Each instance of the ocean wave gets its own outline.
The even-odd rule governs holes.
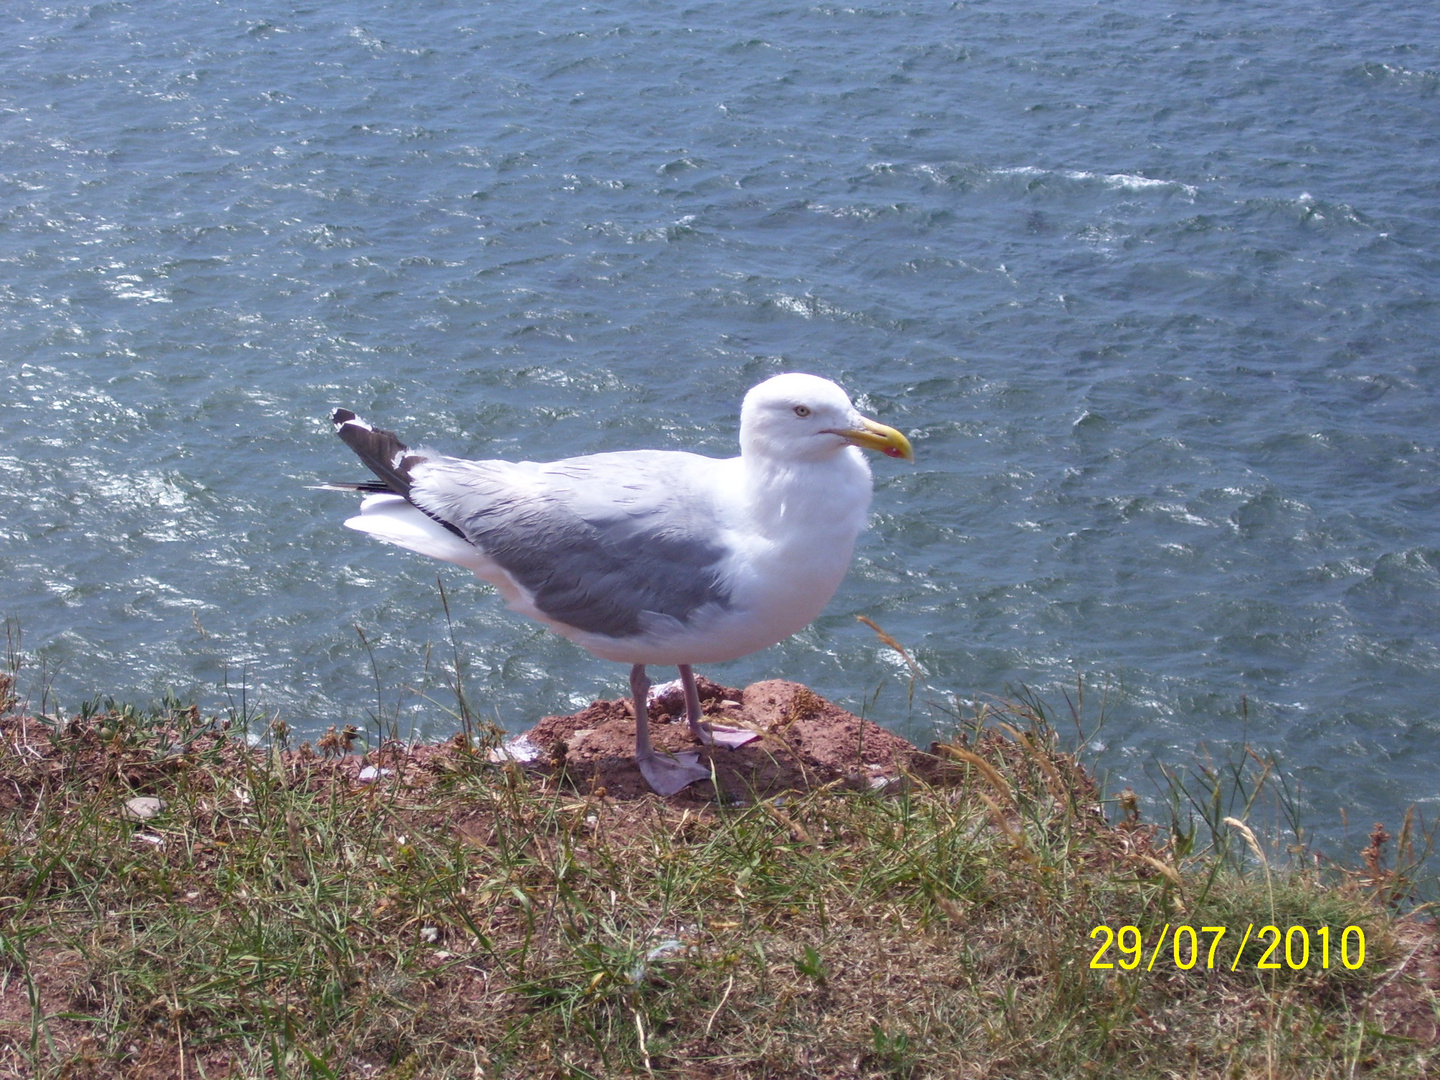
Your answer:
[[[1098,185],[1107,189],[1137,193],[1155,193],[1178,194],[1193,201],[1199,193],[1198,186],[1182,182],[1128,173],[1102,173],[1082,170],[1064,169],[1050,169],[1033,166],[1019,166],[993,169],[993,175],[1000,177],[1022,177],[1042,181],[1064,180],[1075,184],[1091,186]]]

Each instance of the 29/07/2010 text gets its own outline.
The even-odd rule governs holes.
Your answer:
[[[1258,970],[1303,970],[1316,960],[1323,969],[1330,969],[1332,958],[1332,934],[1330,926],[1322,926],[1313,931],[1318,946],[1312,953],[1310,929],[1295,924],[1283,932],[1275,925],[1266,925],[1256,928],[1253,923],[1248,926],[1229,966],[1230,971],[1238,970],[1248,942],[1254,935],[1257,948],[1268,942],[1253,966]],[[1167,941],[1171,944],[1171,958],[1176,968],[1187,971],[1201,965],[1208,970],[1216,969],[1218,949],[1229,928],[1218,926],[1193,927],[1183,924],[1173,929],[1167,922],[1144,970],[1152,971]],[[1091,931],[1090,938],[1099,940],[1100,944],[1089,965],[1091,969],[1114,969],[1117,964],[1106,958],[1112,949],[1118,954],[1118,967],[1132,972],[1141,964],[1144,954],[1141,931],[1134,925],[1121,926],[1118,931],[1101,924]],[[1365,957],[1365,936],[1362,927],[1351,925],[1340,931],[1336,952],[1339,962],[1348,970],[1360,969]]]

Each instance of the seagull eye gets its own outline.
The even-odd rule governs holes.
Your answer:
[[[795,415],[800,418],[806,418],[810,416],[812,411],[810,408],[804,405],[796,405],[793,410]]]

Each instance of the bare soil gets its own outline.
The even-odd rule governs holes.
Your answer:
[[[699,781],[666,800],[673,805],[698,807],[721,801],[749,801],[787,791],[805,791],[834,784],[860,788],[880,787],[898,782],[918,751],[910,742],[829,702],[800,684],[781,680],[763,681],[740,690],[697,678],[703,710],[709,722],[754,730],[761,738],[737,749],[697,746],[684,717],[683,695],[678,687],[650,702],[652,740],[658,749],[672,751],[700,749],[702,761],[712,766],[716,782]],[[544,717],[526,735],[542,751],[541,770],[561,775],[581,791],[623,800],[643,797],[650,792],[635,763],[635,723],[630,700],[598,700],[577,714]]]

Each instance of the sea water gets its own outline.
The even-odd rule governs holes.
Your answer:
[[[473,578],[341,528],[356,500],[311,485],[364,475],[327,423],[339,405],[445,453],[538,459],[641,446],[733,454],[740,397],[770,373],[802,369],[840,380],[866,413],[912,436],[916,466],[877,458],[873,525],[827,614],[789,642],[704,673],[731,684],[784,675],[921,741],[946,728],[954,701],[1033,692],[1068,726],[1079,693],[1107,793],[1127,784],[1153,798],[1157,761],[1181,766],[1244,741],[1281,756],[1309,823],[1339,844],[1412,804],[1437,807],[1440,718],[1440,361],[1440,26],[1427,3],[1017,2],[586,4],[427,1],[15,3],[0,12],[0,610],[19,630],[23,689],[35,707],[72,709],[96,694],[143,702],[170,691],[210,708],[282,717],[303,736],[346,722],[441,738],[455,729],[447,671],[459,655],[472,703],[508,729],[625,689],[624,672],[512,614]],[[856,615],[871,618],[908,649],[923,674],[912,672]]]

